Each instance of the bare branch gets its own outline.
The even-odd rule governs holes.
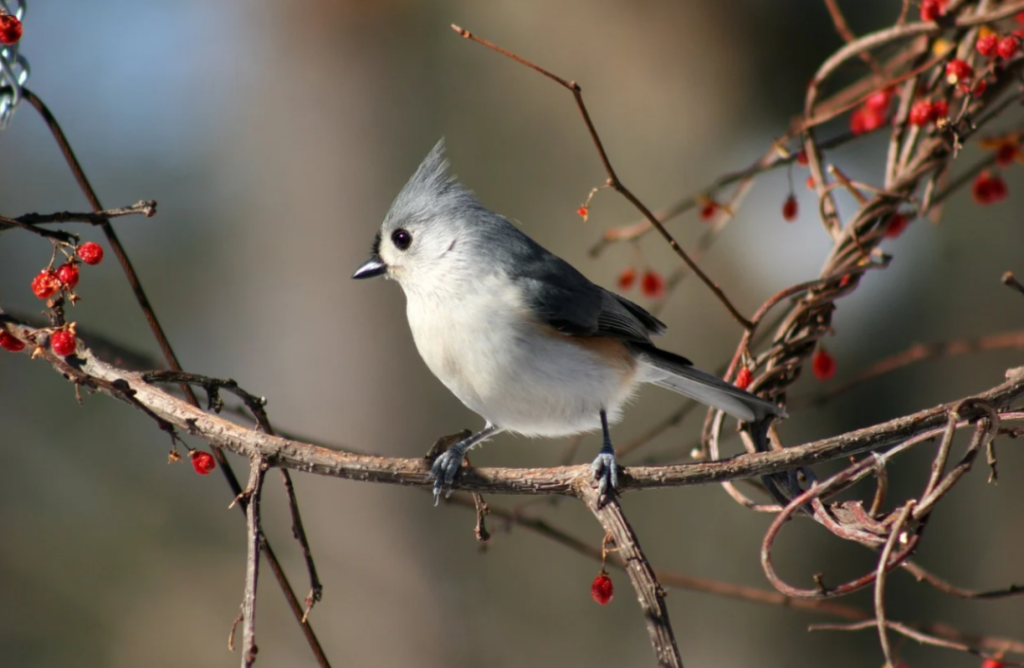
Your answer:
[[[664,601],[665,593],[658,581],[650,564],[640,547],[638,540],[615,498],[608,499],[602,506],[600,495],[591,483],[581,478],[574,487],[575,494],[595,516],[605,530],[614,540],[615,550],[623,561],[627,572],[639,599],[649,634],[659,666],[682,668],[682,663]]]
[[[250,474],[247,487],[243,494],[246,498],[247,549],[245,587],[241,609],[243,620],[242,668],[250,668],[255,662],[258,650],[255,641],[255,619],[257,584],[262,533],[260,518],[260,505],[262,488],[266,467],[262,457],[255,455],[250,458]]]

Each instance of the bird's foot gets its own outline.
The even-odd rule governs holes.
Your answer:
[[[598,485],[598,489],[599,499],[606,499],[609,492],[613,492],[618,486],[618,467],[613,449],[602,449],[593,461],[591,466],[594,477]]]
[[[455,477],[465,458],[465,448],[460,441],[450,447],[436,458],[431,468],[429,478],[434,481],[433,489],[434,505],[438,505],[441,493],[444,492],[446,500],[451,495],[452,487]]]

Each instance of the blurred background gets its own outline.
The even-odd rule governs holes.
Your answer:
[[[453,21],[580,84],[620,178],[654,209],[701,190],[721,173],[747,166],[784,132],[817,65],[840,45],[822,2],[541,0],[156,2],[54,0],[30,4],[21,49],[34,67],[30,86],[53,109],[108,208],[155,198],[160,214],[115,223],[186,370],[233,379],[267,399],[273,424],[320,442],[396,456],[420,456],[438,436],[481,425],[428,371],[414,350],[397,284],[350,281],[394,195],[439,136],[446,136],[454,171],[483,201],[606,287],[629,265],[670,273],[677,262],[658,239],[610,248],[597,260],[585,252],[607,227],[636,220],[636,213],[614,193],[598,193],[585,224],[575,210],[605,177],[570,95],[548,80],[453,34]],[[105,397],[86,396],[80,408],[69,383],[25,355],[0,355],[0,664],[7,666],[230,666],[225,640],[242,596],[245,528],[219,475],[197,477],[187,463],[167,466],[168,439],[143,415]],[[326,595],[311,619],[334,666],[654,665],[646,633],[626,576],[612,572],[619,594],[607,609],[593,604],[588,591],[599,565],[535,535],[490,521],[494,538],[485,552],[474,542],[472,513],[450,506],[435,509],[422,491],[298,475],[295,481]],[[1024,298],[998,284],[1005,269],[1024,274],[1020,167],[1006,173],[1011,197],[996,207],[980,208],[965,193],[952,199],[939,226],[919,221],[885,248],[895,256],[890,270],[868,273],[856,293],[840,302],[829,348],[839,364],[834,384],[910,345],[1022,328]],[[685,665],[870,666],[883,663],[875,633],[807,633],[806,626],[831,618],[674,590],[667,599]],[[744,511],[715,486],[629,495],[624,506],[656,567],[768,589],[757,553],[770,517]],[[803,213],[787,225],[779,212],[790,187],[784,170],[765,176],[702,265],[747,314],[779,288],[816,277],[829,246],[799,168],[792,174]],[[977,470],[936,511],[919,554],[921,564],[965,587],[996,588],[1021,580],[1024,454],[1003,440],[998,487]],[[791,446],[985,390],[1022,362],[1018,350],[957,357],[893,373],[821,407],[796,412],[780,431]],[[26,104],[0,138],[0,213],[88,209],[44,124]],[[688,278],[663,306],[666,346],[713,370],[729,358],[742,332],[704,286]],[[888,616],[906,621],[946,621],[969,633],[1021,636],[1024,602],[945,599],[901,573],[890,577]],[[73,318],[86,328],[155,355],[156,348],[119,268],[110,255],[104,265],[84,268]],[[833,583],[871,568],[872,554],[802,522],[784,531],[775,556],[781,575],[806,587],[819,570]],[[257,622],[260,666],[313,666],[313,660],[269,572],[264,569]],[[15,231],[0,237],[0,301],[5,309],[39,312],[28,282],[50,258],[49,242]],[[266,529],[301,596],[307,581],[276,475],[269,476],[263,505]],[[560,463],[568,443],[501,436],[473,456],[478,464],[543,466]],[[623,444],[674,410],[681,400],[654,388],[644,393],[612,436]],[[598,546],[603,532],[576,503],[543,501],[521,507]],[[885,140],[877,136],[830,155],[853,177],[879,183]],[[853,29],[861,33],[892,23],[901,2],[843,2]],[[632,462],[697,442],[702,411],[634,455]],[[977,658],[894,641],[908,665],[976,666]],[[893,498],[921,489],[931,453],[920,452],[894,468]],[[680,242],[692,245],[705,226],[693,212],[670,225]],[[826,388],[807,373],[792,397]],[[599,440],[586,437],[575,461],[591,460]],[[513,508],[525,499],[493,497],[490,503]],[[868,607],[866,594],[844,601]]]

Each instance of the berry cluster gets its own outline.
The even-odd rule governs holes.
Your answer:
[[[987,33],[980,35],[976,43],[975,47],[978,53],[983,56],[989,58],[999,57],[1004,60],[1010,60],[1016,55],[1020,48],[1020,36],[1016,34],[1001,36],[996,33]]]
[[[32,291],[39,299],[47,299],[62,291],[68,292],[73,302],[77,299],[73,292],[79,281],[79,274],[78,261],[92,266],[98,264],[103,260],[103,250],[101,246],[93,242],[88,242],[79,246],[76,251],[76,256],[69,256],[66,262],[54,270],[51,266],[43,270],[32,279],[31,286]]]
[[[920,100],[914,103],[911,108],[908,119],[911,124],[921,127],[933,122],[937,122],[947,118],[949,110],[949,106],[947,101],[941,99],[936,101]]]

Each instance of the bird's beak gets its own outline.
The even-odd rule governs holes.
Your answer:
[[[355,271],[351,278],[356,279],[362,279],[375,277],[384,274],[387,270],[387,266],[378,255],[373,255]]]

